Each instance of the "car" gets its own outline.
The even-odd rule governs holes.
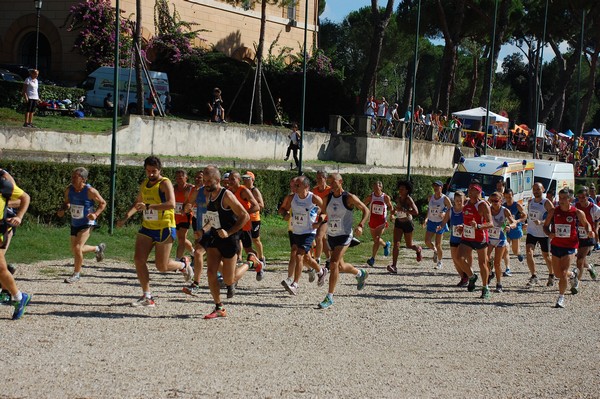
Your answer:
[[[20,82],[24,80],[17,74],[11,72],[5,69],[0,69],[0,80],[9,81]]]
[[[4,69],[16,74],[20,76],[21,77],[21,81],[25,79],[30,76],[30,70],[33,69],[22,65],[16,64],[0,64],[0,69]]]

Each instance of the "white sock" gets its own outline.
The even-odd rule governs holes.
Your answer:
[[[144,291],[144,297],[150,299],[152,298],[151,292],[149,291]]]
[[[291,286],[293,286],[297,288],[298,288],[298,283],[294,282],[292,282]]]
[[[324,270],[322,267],[321,269],[317,274],[318,276],[322,276],[324,272]]]
[[[96,246],[95,251],[97,254],[100,250],[100,247],[98,246]]]
[[[16,302],[17,301],[21,301],[22,299],[22,292],[19,290],[16,295],[15,294],[12,298],[12,300]]]
[[[358,272],[355,276],[356,278],[360,278],[362,276],[362,272],[359,268],[358,271]]]

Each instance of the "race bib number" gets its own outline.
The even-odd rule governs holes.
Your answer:
[[[71,205],[70,209],[71,213],[71,217],[74,219],[80,219],[84,218],[84,206],[80,205]]]
[[[571,235],[571,225],[569,224],[556,224],[555,227],[556,232],[556,236],[559,238],[569,238]]]
[[[404,211],[397,211],[396,214],[396,218],[401,219],[409,218],[408,217],[408,213]]]
[[[580,239],[587,239],[588,237],[588,232],[586,228],[581,226],[578,226],[578,234]]]
[[[528,214],[528,218],[534,221],[538,221],[541,220],[541,216],[542,216],[541,212],[533,210],[530,210]]]
[[[430,212],[431,216],[438,217],[439,215],[440,217],[443,212],[439,207],[432,207],[431,209],[430,207]]]
[[[292,215],[291,222],[292,227],[308,227],[310,219],[308,213],[296,213]]]
[[[373,204],[372,209],[372,213],[378,215],[384,215],[385,208],[383,205],[379,204]]]
[[[459,226],[452,226],[452,236],[455,237],[461,237],[461,233],[459,231]]]
[[[496,227],[494,228],[489,229],[489,238],[494,239],[500,239],[500,237],[501,229]]]
[[[207,211],[204,216],[203,219],[206,223],[210,223],[211,227],[215,229],[220,229],[221,227],[219,216],[217,211]]]
[[[475,238],[475,228],[471,226],[464,225],[463,230],[463,237],[473,239]]]
[[[183,203],[179,202],[176,202],[175,205],[175,213],[178,214],[183,214]]]
[[[329,218],[328,223],[328,233],[330,233],[333,235],[337,234],[337,233],[341,232],[341,218]]]
[[[148,209],[143,211],[143,219],[146,221],[158,221],[158,213],[159,211],[152,209]]]

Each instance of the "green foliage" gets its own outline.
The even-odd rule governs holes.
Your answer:
[[[23,83],[18,82],[0,81],[0,108],[6,108],[19,109],[24,103],[23,94],[22,96]],[[69,99],[74,102],[80,97],[85,94],[85,90],[78,88],[73,88],[45,85],[39,85],[39,94],[41,99],[46,100],[62,100]]]

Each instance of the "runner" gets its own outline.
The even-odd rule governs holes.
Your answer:
[[[250,219],[248,213],[242,204],[238,201],[233,193],[220,185],[220,173],[217,167],[209,166],[204,169],[203,181],[207,200],[206,223],[204,229],[198,231],[203,235],[210,227],[210,236],[206,240],[203,236],[200,240],[207,252],[207,273],[210,291],[215,304],[214,311],[204,316],[205,320],[228,316],[220,297],[220,286],[217,275],[219,268],[222,262],[224,283],[228,286],[227,298],[233,297],[237,283],[251,265],[246,263],[236,268],[237,255],[240,244],[240,232],[242,228]]]
[[[190,227],[191,219],[191,214],[184,212],[183,206],[192,191],[193,185],[188,183],[188,176],[186,170],[178,169],[175,173],[175,182],[174,186],[175,200],[175,217],[177,241],[176,258],[179,259],[183,257],[186,250],[191,254],[194,250],[192,244],[187,238],[187,233]]]
[[[490,273],[488,280],[488,286],[495,275],[496,281],[496,287],[495,292],[499,293],[503,292],[502,280],[501,263],[504,258],[504,254],[508,251],[505,231],[509,231],[513,228],[516,228],[516,223],[512,216],[511,212],[505,207],[501,205],[502,197],[502,193],[498,192],[494,192],[488,197],[491,204],[491,212],[493,227],[488,230],[489,237],[488,256],[491,266],[492,262],[491,256],[494,251],[493,266],[495,273]]]
[[[142,226],[136,237],[134,260],[137,276],[144,294],[131,305],[137,307],[155,307],[155,302],[150,290],[150,282],[147,262],[151,251],[155,247],[155,264],[158,271],[162,273],[170,271],[179,271],[183,273],[186,281],[193,280],[193,271],[188,257],[184,257],[178,260],[169,259],[173,243],[176,237],[174,212],[175,202],[175,197],[171,181],[161,175],[162,167],[160,159],[155,156],[150,156],[145,159],[144,164],[146,179],[142,182],[134,204],[128,211],[123,219],[117,223],[118,228],[124,226],[127,221],[138,212],[143,212]]]
[[[184,212],[192,215],[192,224],[194,231],[195,244],[194,247],[194,276],[193,280],[189,286],[183,287],[183,292],[187,294],[195,296],[200,292],[200,280],[204,264],[204,255],[206,251],[201,241],[202,236],[207,241],[210,237],[209,233],[203,233],[203,228],[206,223],[205,219],[206,209],[206,197],[203,182],[203,171],[198,171],[195,176],[195,185],[184,204]]]
[[[15,233],[16,227],[11,225],[7,220],[12,218],[17,215],[14,210],[20,207],[21,200],[10,200],[10,193],[15,184],[14,180],[10,174],[4,170],[0,168],[0,195],[5,192],[7,201],[4,217],[0,222],[0,232],[3,236],[0,245],[0,250],[4,253],[5,257],[13,237]],[[0,304],[5,305],[11,305],[12,303],[11,294],[6,290],[2,288],[0,283]],[[13,275],[17,269],[11,264],[7,264],[7,270]]]
[[[322,267],[314,260],[310,254],[310,250],[313,242],[316,236],[318,226],[323,223],[324,218],[320,215],[323,205],[321,198],[309,191],[310,187],[310,180],[305,176],[299,176],[295,183],[295,193],[289,195],[282,206],[282,213],[284,213],[284,217],[291,216],[292,238],[292,251],[296,251],[296,264],[293,283],[289,285],[287,280],[281,281],[284,288],[292,295],[297,295],[299,288],[299,281],[305,260],[309,267],[317,271],[318,281],[318,286],[323,286],[327,273],[327,269]]]
[[[70,210],[71,216],[70,248],[74,258],[74,273],[63,281],[70,284],[80,281],[80,274],[82,269],[84,254],[94,252],[97,262],[104,260],[105,243],[101,243],[97,246],[85,245],[92,231],[97,225],[97,219],[106,207],[106,202],[96,189],[86,182],[89,174],[88,170],[82,167],[78,167],[73,170],[71,176],[71,184],[65,189],[63,205],[59,211],[57,211],[57,216],[64,217],[66,210]]]
[[[30,204],[30,199],[29,195],[16,185],[13,178],[6,172],[0,169],[0,226],[11,226],[15,228],[21,225],[24,216]],[[24,315],[27,307],[33,295],[21,292],[18,287],[8,267],[5,256],[6,247],[9,242],[10,234],[5,231],[0,231],[0,286],[10,293],[11,299],[14,309],[12,320],[18,320]],[[19,207],[18,212],[13,217],[6,214],[6,208],[10,205],[15,207],[18,203]]]
[[[333,305],[333,296],[340,272],[353,274],[357,280],[357,289],[361,291],[364,287],[365,281],[368,277],[368,272],[363,269],[358,269],[344,261],[344,255],[349,246],[353,236],[353,212],[355,208],[362,212],[362,218],[354,231],[357,237],[362,235],[363,229],[366,222],[369,217],[369,210],[366,205],[359,200],[356,196],[344,190],[342,186],[343,180],[339,173],[333,173],[328,176],[327,183],[332,189],[324,204],[325,212],[328,217],[328,228],[327,235],[328,243],[331,253],[330,273],[329,282],[329,291],[325,298],[317,307],[324,309]]]
[[[564,188],[559,191],[558,197],[559,199],[559,206],[548,211],[548,215],[544,222],[543,230],[551,241],[552,260],[553,274],[559,278],[559,296],[555,306],[557,308],[565,308],[565,302],[564,294],[567,287],[567,280],[571,279],[571,289],[572,293],[577,293],[578,277],[578,269],[569,270],[574,255],[579,245],[578,230],[585,231],[588,238],[593,239],[594,235],[592,228],[586,219],[585,213],[571,204],[572,195],[568,188]],[[549,229],[552,223],[553,229]],[[587,202],[587,195],[584,201]]]
[[[472,272],[472,251],[477,250],[478,262],[481,276],[482,286],[482,290],[481,299],[490,299],[490,292],[487,284],[489,275],[487,255],[488,239],[488,228],[492,227],[490,207],[487,202],[481,198],[482,188],[479,181],[473,180],[470,184],[468,190],[468,200],[463,209],[463,226],[457,230],[463,235],[460,243],[458,255],[462,261],[460,265],[463,273],[466,273],[469,278],[467,288],[469,292],[474,292],[478,275]]]
[[[552,270],[552,266],[549,254],[550,248],[550,243],[548,237],[544,232],[543,227],[547,215],[550,210],[554,208],[552,201],[543,198],[544,186],[538,182],[533,185],[532,190],[534,198],[528,202],[526,249],[527,263],[531,276],[527,284],[528,288],[539,284],[539,280],[536,273],[536,267],[534,259],[534,251],[537,244],[539,243],[544,261],[545,261],[549,274],[547,286],[554,286],[555,281],[555,277]]]
[[[393,274],[397,274],[397,262],[399,254],[400,244],[404,236],[406,248],[413,249],[416,253],[416,258],[419,263],[422,259],[422,248],[414,244],[412,240],[414,228],[413,217],[418,215],[419,212],[417,207],[410,195],[413,189],[411,181],[400,181],[398,184],[398,196],[396,201],[393,239],[392,264],[387,266],[387,271]]]
[[[441,229],[437,230],[437,226],[440,225],[445,213],[452,205],[448,197],[442,193],[443,183],[438,180],[433,183],[434,194],[429,199],[427,218],[424,221],[423,226],[426,230],[425,237],[425,243],[427,247],[433,250],[433,262],[436,263],[436,268],[441,269],[443,265],[442,263],[443,255],[441,241],[444,233],[448,231],[447,225],[443,225]],[[432,241],[432,238],[435,234],[435,245]]]
[[[228,188],[235,196],[249,214],[259,211],[259,206],[252,193],[250,190],[241,184],[241,178],[240,173],[236,171],[231,171],[229,177],[229,183]],[[243,248],[247,255],[251,253],[256,253],[252,246],[252,238],[251,236],[252,224],[249,219],[243,227],[240,236]]]
[[[451,233],[449,243],[454,266],[460,278],[460,280],[456,287],[463,287],[467,286],[469,280],[467,274],[462,271],[461,263],[462,261],[457,254],[459,253],[458,249],[461,242],[462,236],[460,229],[463,225],[464,222],[463,217],[463,211],[465,200],[465,194],[461,191],[456,191],[453,200],[453,206],[445,215],[440,225],[436,229],[441,229],[443,225],[450,223],[451,228],[449,233]]]
[[[511,213],[511,214],[517,223],[515,228],[511,228],[507,233],[507,239],[511,246],[513,255],[516,255],[519,262],[523,262],[524,258],[520,251],[520,240],[523,236],[522,224],[527,220],[527,215],[522,205],[514,200],[514,193],[512,189],[508,188],[504,193],[505,206]],[[509,263],[502,275],[505,277],[512,277],[512,272],[510,268],[510,264]]]
[[[290,183],[290,194],[285,197],[278,210],[278,214],[282,216],[288,223],[288,235],[290,246],[290,258],[288,264],[288,277],[280,283],[285,287],[290,286],[294,281],[294,277],[295,273],[302,274],[302,266],[296,273],[296,255],[297,251],[292,238],[291,213],[290,209],[291,205],[291,200],[293,199],[296,192],[296,185],[300,178],[296,176],[291,178]],[[312,268],[309,270],[313,273],[309,273],[309,282],[313,282],[316,276],[316,274]]]
[[[264,265],[266,261],[264,256],[263,245],[260,238],[261,218],[260,213],[265,207],[261,191],[254,185],[255,180],[255,176],[253,172],[247,171],[242,177],[243,184],[253,195],[259,207],[259,211],[250,213],[252,243],[256,249],[257,256]]]
[[[587,258],[591,253],[596,244],[595,233],[598,229],[598,222],[600,218],[600,207],[588,200],[589,194],[587,187],[583,186],[577,191],[577,201],[574,206],[583,212],[589,225],[591,226],[593,237],[589,237],[586,230],[582,226],[578,226],[578,230],[579,244],[576,257],[576,263],[578,271],[578,278],[575,283],[574,287],[571,288],[571,292],[576,295],[579,291],[579,280],[582,279],[584,266],[589,271],[591,278],[595,280],[597,276],[593,265],[588,263]]]
[[[389,256],[391,244],[389,241],[385,242],[382,237],[388,224],[387,221],[387,215],[388,209],[394,209],[389,196],[382,191],[383,185],[381,181],[377,181],[372,185],[373,192],[364,199],[364,204],[370,207],[370,212],[369,225],[373,242],[371,258],[367,260],[367,264],[372,267],[374,266],[377,253],[380,246],[384,246],[384,256]]]
[[[327,224],[325,219],[322,224],[318,227],[315,242],[314,259],[320,264],[321,255],[324,251],[326,258],[325,267],[329,270],[330,258],[330,252],[327,243],[326,233],[327,231]],[[326,184],[327,180],[327,173],[323,171],[317,171],[316,178],[317,185],[312,188],[312,193],[318,196],[323,202],[332,189]]]

